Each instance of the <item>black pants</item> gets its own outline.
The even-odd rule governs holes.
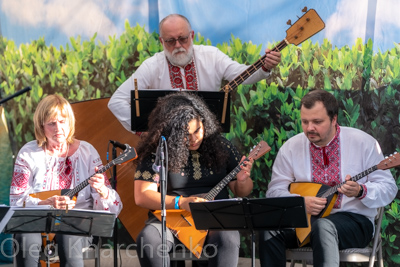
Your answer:
[[[310,239],[310,243],[313,250],[313,260],[314,266],[324,267],[339,266],[339,250],[353,247],[358,248],[366,247],[371,241],[373,233],[373,225],[369,219],[364,216],[347,212],[339,212],[317,220],[312,225]],[[261,266],[265,266],[282,267],[286,266],[286,256],[285,252],[287,248],[297,248],[297,238],[294,229],[280,231],[266,231],[260,233],[260,241],[259,245]]]

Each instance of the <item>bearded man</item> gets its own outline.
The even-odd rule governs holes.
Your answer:
[[[143,62],[133,75],[122,84],[116,91],[111,98],[108,105],[109,108],[127,130],[131,132],[131,121],[130,92],[134,89],[134,79],[137,79],[138,89],[177,89],[211,91],[217,91],[221,88],[222,81],[230,81],[246,70],[249,66],[234,61],[216,47],[193,44],[194,34],[189,21],[186,17],[178,14],[171,14],[166,17],[160,22],[159,27],[160,35],[159,39],[163,46],[164,51],[157,53]],[[266,49],[266,57],[263,66],[247,79],[242,84],[252,84],[269,77],[271,69],[275,67],[281,60],[281,56],[280,52],[272,51]]]
[[[317,220],[311,222],[310,239],[310,245],[313,251],[313,266],[324,267],[338,267],[340,263],[339,250],[351,248],[364,248],[370,243],[374,232],[374,219],[377,214],[377,209],[391,203],[397,195],[398,188],[390,170],[379,169],[354,182],[351,178],[376,165],[385,158],[377,140],[370,135],[358,129],[338,125],[339,104],[334,95],[325,90],[317,89],[309,92],[302,98],[300,108],[301,123],[303,132],[292,137],[283,144],[278,153],[273,166],[271,179],[265,197],[278,197],[297,196],[289,190],[289,185],[294,182],[303,182],[321,184],[331,187],[338,186],[338,195],[328,216],[319,218],[322,212],[329,203],[326,197],[321,196],[304,196],[306,212],[310,215],[317,216]],[[294,228],[277,231],[264,231],[259,234],[260,267],[287,267],[285,249],[300,247]],[[306,184],[308,188],[312,188],[312,184]]]

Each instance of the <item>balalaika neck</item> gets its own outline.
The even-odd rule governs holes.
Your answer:
[[[210,190],[210,191],[204,198],[209,201],[213,200],[218,194],[218,193],[222,191],[225,187],[241,170],[241,166],[242,166],[246,165],[244,163],[245,161],[249,161],[249,159],[247,157],[237,166],[223,179],[215,186]]]
[[[317,195],[317,197],[326,198],[336,193],[338,189],[339,188],[346,183],[346,181],[332,187],[324,192],[323,191],[321,195]],[[377,165],[374,166],[350,178],[351,181],[357,181],[362,178],[375,171],[378,169]]]
[[[95,173],[85,180],[78,185],[74,188],[70,190],[66,193],[63,195],[68,196],[71,198],[75,196],[77,194],[89,184],[89,181],[91,177],[98,173],[103,173],[109,169],[111,167],[115,165],[114,161],[111,161],[101,168]]]
[[[263,66],[263,63],[267,55],[263,55],[262,57],[250,66],[243,72],[235,78],[222,88],[220,89],[223,90],[227,87],[229,88],[229,92],[235,89],[241,84],[248,78],[252,75],[259,69]],[[272,51],[280,51],[287,46],[288,43],[284,40],[272,49]]]

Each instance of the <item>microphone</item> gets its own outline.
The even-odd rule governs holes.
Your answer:
[[[0,104],[4,103],[13,98],[27,92],[27,91],[31,90],[31,87],[28,86],[21,90],[8,97],[7,97],[2,100],[0,100]]]
[[[163,159],[163,155],[160,154],[163,154],[165,137],[163,136],[161,136],[159,142],[159,144],[156,151],[156,158],[154,164],[152,166],[153,171],[157,173],[161,172],[160,171],[161,165],[160,159],[162,155],[162,157]]]
[[[119,148],[123,150],[127,150],[125,149],[129,146],[126,144],[122,144],[117,141],[111,140],[110,139],[110,143],[114,145],[114,146]]]

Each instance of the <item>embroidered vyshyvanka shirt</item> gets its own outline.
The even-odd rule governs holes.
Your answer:
[[[310,142],[311,170],[312,182],[322,184],[328,185],[332,187],[341,183],[340,170],[340,140],[339,136],[340,132],[340,127],[336,126],[337,130],[335,135],[333,139],[324,147],[320,147]],[[334,208],[340,208],[340,204],[342,199],[342,195],[343,194],[339,193]]]
[[[194,62],[194,60],[192,60],[192,61],[182,68],[177,66],[172,65],[169,61],[168,64],[170,79],[172,88],[177,89],[198,90],[198,85],[196,69]]]
[[[67,159],[64,157],[52,157],[46,154],[42,147],[38,146],[36,141],[31,141],[24,145],[19,152],[15,162],[13,175],[10,190],[10,206],[23,206],[24,201],[26,207],[33,206],[37,206],[40,199],[28,196],[34,192],[39,192],[52,190],[69,189],[73,188],[88,178],[95,173],[95,167],[102,168],[102,163],[99,155],[95,148],[90,144],[84,141],[80,141],[80,145],[76,152]],[[109,191],[108,199],[104,199],[89,185],[78,193],[77,200],[75,208],[80,209],[106,210],[118,215],[122,208],[122,202],[117,192],[113,190],[107,178],[106,177],[105,183]]]
[[[183,89],[195,90],[208,91],[218,91],[221,87],[223,81],[231,81],[248,68],[249,66],[234,61],[216,47],[200,45],[193,45],[194,53],[193,65],[182,67],[175,66],[171,69],[163,51],[158,53],[144,61],[132,76],[123,83],[115,92],[112,96],[108,105],[111,111],[128,131],[131,131],[131,109],[130,102],[131,90],[135,89],[134,79],[137,79],[138,89],[165,89],[169,90],[174,89],[178,90]],[[268,77],[271,72],[265,72],[261,68],[242,83],[244,84],[252,84]],[[185,71],[185,67],[190,69]]]
[[[287,141],[280,149],[274,163],[271,181],[268,186],[267,197],[276,197],[291,196],[288,187],[292,182],[312,182],[314,177],[312,173],[313,167],[309,141],[304,133],[300,133]],[[340,170],[339,173],[341,182],[345,181],[346,175],[354,176],[374,166],[384,159],[381,149],[377,141],[373,137],[362,131],[354,128],[344,127],[340,127],[340,132],[338,133],[339,143],[338,152],[334,151],[329,158],[331,160],[333,154],[338,153]],[[363,215],[369,218],[372,223],[377,211],[377,207],[387,206],[395,197],[397,192],[397,187],[390,170],[376,170],[358,181],[367,191],[362,198],[347,197],[343,194],[339,207],[334,207],[331,212],[332,214],[338,212],[344,211],[356,213]]]

